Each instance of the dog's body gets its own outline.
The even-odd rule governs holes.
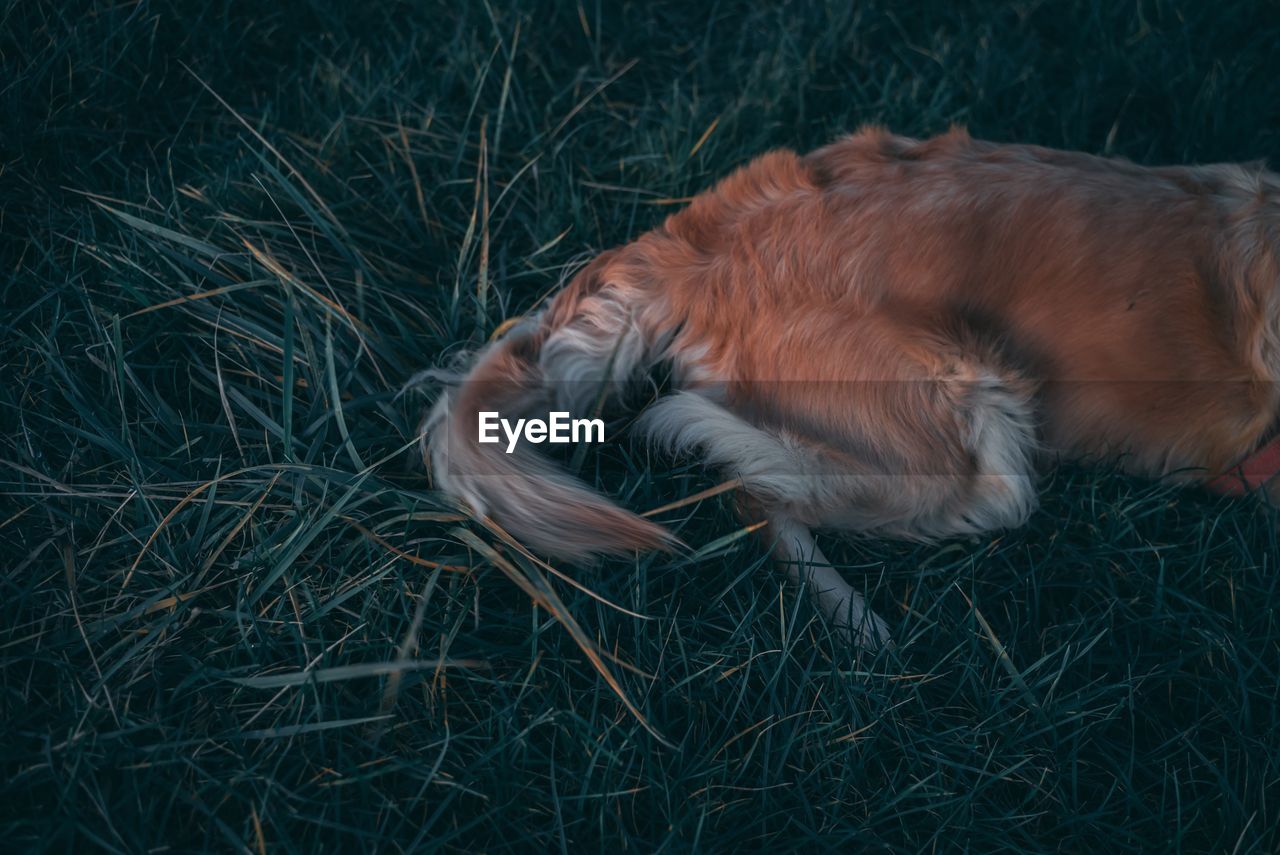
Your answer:
[[[816,527],[930,538],[1018,525],[1036,505],[1035,472],[1047,459],[1115,457],[1132,472],[1200,478],[1216,475],[1262,444],[1280,416],[1280,175],[1234,165],[1152,168],[1082,154],[974,141],[959,130],[922,143],[871,128],[807,155],[773,151],[738,171],[640,239],[595,258],[541,313],[483,352],[459,388],[443,396],[425,428],[436,480],[538,550],[570,559],[668,544],[664,529],[617,507],[538,457],[477,444],[476,414],[590,410],[602,382],[624,383],[661,360],[672,364],[678,390],[645,410],[639,430],[740,477],[751,507],[767,518],[778,555],[817,589],[823,609],[867,644],[885,639],[885,629],[819,554],[808,531]]]

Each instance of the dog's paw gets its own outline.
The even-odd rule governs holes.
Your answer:
[[[837,621],[835,627],[840,637],[853,648],[868,653],[877,653],[883,650],[891,650],[896,648],[888,624],[876,614],[868,609],[856,616],[857,621]]]

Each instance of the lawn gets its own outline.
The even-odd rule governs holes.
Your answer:
[[[1274,508],[1101,472],[1067,467],[1045,476],[1043,506],[1023,530],[922,546],[874,539],[822,541],[893,626],[899,648],[875,659],[852,655],[776,571],[721,492],[658,514],[695,552],[548,568],[532,561],[434,490],[416,448],[416,425],[438,388],[403,385],[537,303],[591,254],[639,235],[727,171],[774,146],[808,149],[870,121],[922,136],[962,123],[976,136],[1081,149],[1155,163],[1280,158],[1280,11],[1267,2],[763,3],[279,1],[275,2],[0,2],[0,439],[0,848],[64,851],[735,850],[1276,852],[1280,846],[1280,540]],[[580,460],[582,476],[639,511],[715,488],[724,477],[618,437]]]

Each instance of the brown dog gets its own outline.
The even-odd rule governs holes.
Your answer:
[[[809,533],[812,526],[929,539],[1019,525],[1036,506],[1035,471],[1053,459],[1116,457],[1128,471],[1201,480],[1219,476],[1265,442],[1280,418],[1280,177],[1255,166],[1149,167],[1077,153],[976,141],[960,130],[922,142],[872,128],[803,156],[773,151],[737,171],[640,239],[596,257],[540,313],[482,352],[459,386],[442,396],[423,429],[436,483],[486,513],[535,550],[569,559],[670,545],[664,529],[618,507],[533,453],[478,442],[479,412],[515,417],[591,410],[606,383],[613,390],[662,361],[672,365],[677,389],[648,408],[637,423],[644,434],[740,477],[751,504],[769,519],[772,544],[795,578],[810,581],[823,611],[865,646],[884,642],[887,629],[820,554]],[[1275,463],[1246,470],[1248,487],[1274,474]]]

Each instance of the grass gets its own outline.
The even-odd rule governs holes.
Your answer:
[[[5,382],[0,385],[0,839],[15,850],[662,850],[1275,851],[1280,848],[1280,538],[1273,509],[1098,472],[1064,468],[1046,478],[1043,508],[1024,530],[926,546],[875,540],[824,541],[894,626],[900,649],[871,663],[850,657],[736,522],[723,492],[658,515],[700,550],[693,558],[646,557],[550,573],[434,492],[411,447],[430,390],[398,396],[403,381],[531,306],[589,254],[636,236],[726,171],[775,145],[807,149],[870,120],[918,135],[965,122],[976,135],[1119,154],[1144,162],[1239,160],[1280,155],[1280,22],[1267,4],[1246,2],[812,3],[346,3],[333,0],[81,3],[11,0],[0,7],[0,238]],[[621,440],[586,455],[583,474],[639,510],[714,487],[716,476]]]

